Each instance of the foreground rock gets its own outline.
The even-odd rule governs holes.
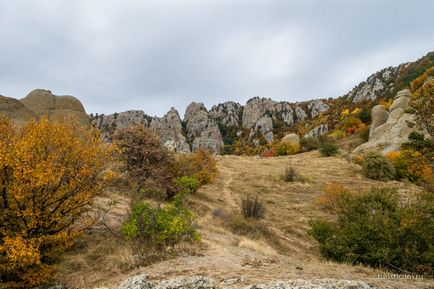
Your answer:
[[[120,289],[205,289],[232,288],[223,282],[219,284],[212,278],[202,276],[182,277],[177,277],[172,279],[164,280],[158,283],[151,282],[146,274],[143,275],[131,276],[118,287]],[[375,288],[362,281],[342,280],[330,279],[308,280],[296,279],[298,280],[279,281],[263,284],[253,284],[243,288],[245,289],[371,289]]]

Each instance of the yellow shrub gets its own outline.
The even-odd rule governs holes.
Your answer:
[[[385,107],[388,111],[391,106],[393,101],[392,99],[388,99],[390,100],[385,101],[387,100],[381,100],[379,101],[379,105],[381,105],[385,106]]]
[[[404,150],[397,152],[390,152],[387,156],[392,162],[396,170],[397,177],[400,179],[406,179],[412,182],[417,182],[421,181],[432,182],[433,176],[432,168],[427,158],[423,156],[420,152],[411,150]]]
[[[340,183],[336,182],[332,182],[332,183],[326,185],[323,190],[324,194],[317,197],[315,201],[317,205],[326,210],[333,211],[333,213],[336,209],[336,205],[338,201],[338,200],[341,196],[346,194],[350,194],[350,192]]]
[[[193,153],[178,155],[176,160],[175,167],[175,175],[178,177],[186,176],[193,177],[197,179],[201,185],[214,182],[217,175],[217,163],[213,155],[207,151],[201,150]]]
[[[0,275],[5,288],[28,288],[41,284],[50,277],[53,263],[81,232],[86,221],[82,220],[78,226],[75,221],[81,218],[83,214],[91,208],[95,196],[101,193],[110,175],[104,173],[111,153],[108,145],[103,142],[99,133],[92,129],[76,126],[71,123],[54,123],[44,118],[37,122],[30,122],[21,130],[15,129],[7,119],[0,119],[0,197]]]
[[[273,152],[274,150],[277,155],[282,156],[291,155],[300,152],[300,145],[298,144],[293,144],[285,142],[279,142],[272,145]]]

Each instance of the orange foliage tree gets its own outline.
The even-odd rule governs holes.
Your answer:
[[[27,288],[41,284],[48,280],[52,273],[52,265],[61,254],[85,228],[87,222],[83,218],[83,213],[91,209],[95,196],[101,193],[111,174],[105,169],[112,152],[111,148],[103,142],[99,133],[92,129],[65,122],[51,122],[46,118],[28,123],[23,129],[16,129],[6,118],[0,118],[0,271],[1,281],[6,288]]]

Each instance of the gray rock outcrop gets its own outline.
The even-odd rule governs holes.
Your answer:
[[[414,115],[405,112],[406,107],[407,108],[411,98],[411,94],[409,90],[403,90],[398,93],[388,112],[384,106],[375,106],[372,110],[372,123],[369,134],[369,140],[355,149],[353,153],[357,154],[369,151],[380,151],[384,153],[392,151],[399,150],[401,145],[408,140],[408,135],[412,132],[418,129],[409,127],[408,122],[414,122]]]
[[[259,132],[262,134],[267,142],[272,142],[273,140],[273,131],[272,133],[273,126],[273,122],[271,117],[267,116],[261,116],[256,122],[254,127],[254,131]]]
[[[267,114],[271,116],[271,115],[275,113],[275,108],[276,102],[268,98],[255,97],[249,100],[248,100],[244,108],[242,118],[242,126],[248,129],[253,128],[259,119],[263,116]]]
[[[192,141],[192,150],[205,149],[210,150],[216,153],[220,153],[224,146],[222,136],[217,124],[213,118],[210,115],[202,103],[198,103],[192,102],[186,109],[184,120],[185,125],[188,138]]]
[[[372,289],[375,287],[372,287],[366,283],[361,281],[345,280],[327,279],[311,280],[295,279],[297,280],[280,281],[264,284],[257,284],[244,287],[244,289]]]
[[[218,122],[226,126],[241,126],[242,122],[241,120],[242,118],[243,107],[238,103],[231,101],[226,102],[218,104],[219,105],[214,105],[211,109],[209,113],[210,117],[214,119]]]
[[[321,135],[325,134],[329,132],[329,129],[327,124],[322,124],[318,126],[317,126],[312,129],[307,133],[303,136],[303,138],[312,137],[317,137]]]
[[[172,107],[170,111],[161,118],[156,117],[152,118],[150,125],[150,129],[154,131],[160,138],[161,143],[165,146],[170,150],[177,152],[190,152],[190,148],[187,142],[186,138],[183,134],[182,123],[177,110]]]
[[[328,111],[330,107],[321,100],[313,100],[308,103],[308,109],[310,113],[310,117],[313,118],[314,118],[320,114]]]
[[[185,277],[183,276],[161,281],[162,282],[151,282],[146,274],[141,274],[143,275],[132,276],[120,284],[119,289],[213,289],[217,288],[216,281],[213,279],[208,277],[200,276]]]

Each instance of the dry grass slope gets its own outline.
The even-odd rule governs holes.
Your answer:
[[[323,189],[327,184],[340,183],[350,190],[363,191],[373,186],[384,185],[397,187],[403,196],[410,196],[417,188],[410,184],[395,181],[386,183],[370,180],[361,176],[360,167],[338,157],[322,158],[317,151],[291,156],[265,159],[250,157],[218,156],[219,176],[214,184],[202,187],[195,196],[190,196],[188,202],[198,218],[198,225],[202,238],[202,244],[183,248],[185,253],[147,266],[134,265],[134,255],[124,243],[102,230],[96,230],[90,235],[86,236],[80,247],[69,253],[59,267],[58,280],[65,281],[73,287],[80,288],[92,288],[100,286],[115,288],[118,283],[129,275],[137,273],[148,273],[152,279],[158,280],[181,275],[204,275],[213,277],[219,280],[242,277],[236,287],[259,282],[290,279],[332,278],[362,280],[381,288],[429,288],[431,280],[378,280],[377,275],[385,272],[365,267],[334,263],[322,260],[313,239],[308,234],[309,220],[316,217],[331,217],[316,204],[315,199],[323,193]],[[267,211],[264,220],[260,221],[265,233],[254,239],[232,233],[226,223],[234,215],[239,214],[241,199],[248,195],[258,195],[265,204]],[[280,176],[290,164],[303,176],[303,182],[285,183]],[[110,218],[113,226],[119,223],[126,211],[128,201],[124,196],[114,194],[121,204]]]

